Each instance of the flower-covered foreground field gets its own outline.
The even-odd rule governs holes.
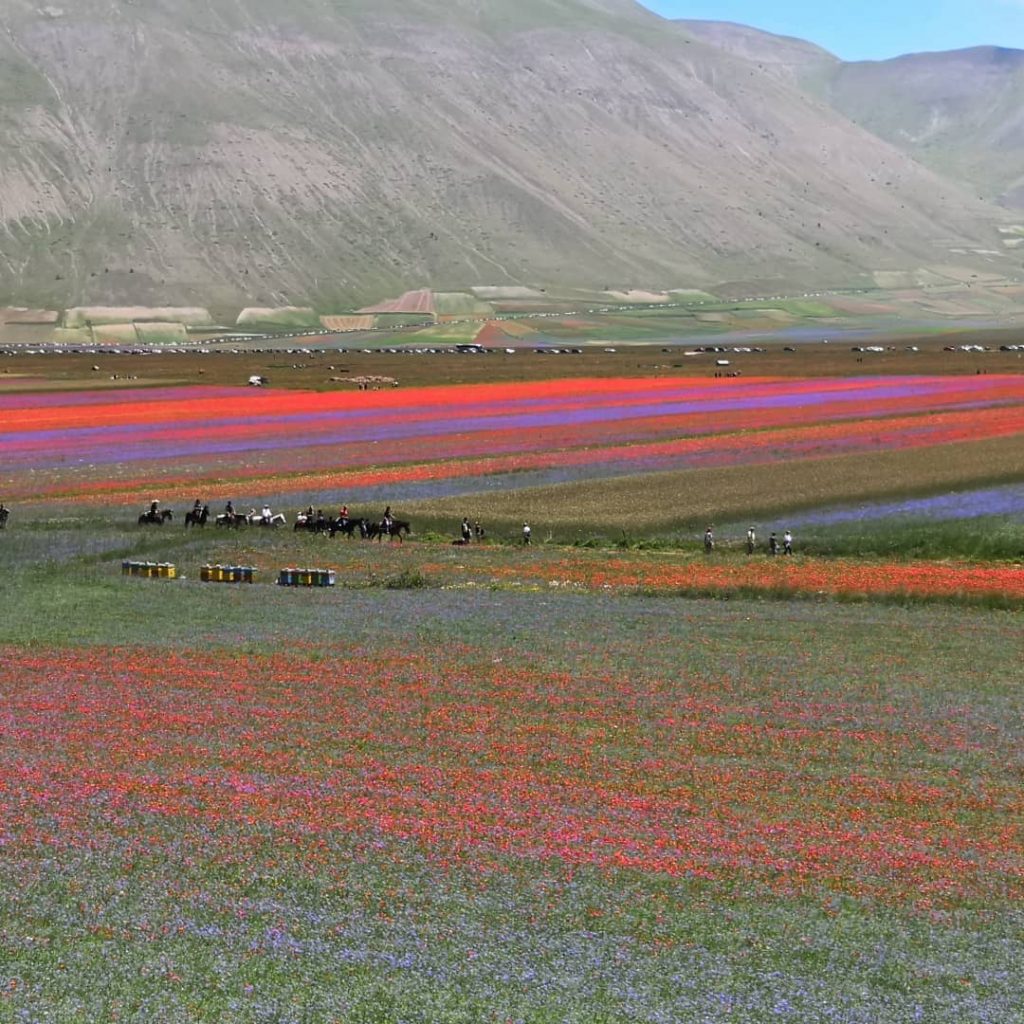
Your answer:
[[[216,388],[141,390],[128,405],[96,393],[0,396],[0,494],[14,509],[0,540],[0,1023],[81,1021],[382,1024],[582,1024],[1015,1022],[1024,1003],[1024,720],[1021,535],[1011,524],[992,559],[809,556],[799,529],[793,557],[768,558],[763,544],[787,519],[758,517],[758,552],[742,552],[744,525],[719,530],[716,551],[634,549],[633,537],[775,492],[780,511],[855,495],[933,493],[955,480],[989,484],[1024,476],[1024,378],[982,376],[958,379],[570,381],[337,395]],[[276,495],[300,505],[345,500],[369,517],[391,502],[415,527],[402,546],[282,531],[137,527],[130,503],[191,501]],[[336,589],[288,589],[271,584],[282,565],[336,567]],[[256,566],[258,583],[234,586],[199,581],[205,563]],[[596,516],[609,522],[622,547],[560,546],[555,525],[582,541]],[[175,563],[178,579],[123,578],[123,559]],[[484,542],[449,544],[464,513],[485,519]],[[515,543],[525,507],[535,543]]]
[[[520,487],[602,480],[639,474],[819,463],[823,459],[933,450],[955,445],[1017,443],[1024,432],[1024,377],[985,375],[974,377],[895,377],[808,379],[595,379],[423,388],[382,392],[326,393],[199,387],[139,389],[112,395],[94,392],[0,395],[1,488],[8,499],[129,503],[144,501],[156,490],[170,500],[279,497],[302,502],[314,494],[349,501],[376,499],[383,491],[396,500],[439,498]],[[999,473],[1000,455],[974,463],[967,453],[963,472],[985,478]]]
[[[1012,1021],[1024,997],[1024,838],[1019,756],[1022,734],[1019,614],[964,609],[668,600],[586,593],[384,589],[297,593],[271,588],[236,590],[83,577],[29,596],[92,641],[71,647],[40,638],[55,626],[29,614],[0,624],[0,1019],[42,1021],[714,1021]]]

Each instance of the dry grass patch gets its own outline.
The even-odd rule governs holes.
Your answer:
[[[141,306],[113,307],[96,306],[71,308],[65,313],[64,324],[67,328],[86,327],[91,325],[128,324],[136,321],[143,322],[158,322],[181,323],[192,326],[205,326],[213,324],[213,320],[208,310],[201,307],[145,307]]]

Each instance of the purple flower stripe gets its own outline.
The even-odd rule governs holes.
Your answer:
[[[1024,482],[1000,486],[897,501],[882,501],[853,506],[838,506],[790,517],[794,525],[803,526],[820,525],[824,526],[889,519],[908,519],[958,520],[990,516],[1024,516]]]

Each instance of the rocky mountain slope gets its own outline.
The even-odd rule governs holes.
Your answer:
[[[0,149],[0,301],[40,304],[153,302],[227,305],[311,302],[326,308],[371,300],[415,286],[546,285],[677,287],[732,285],[786,289],[869,281],[873,272],[966,264],[980,272],[1006,270],[995,235],[1002,214],[806,92],[792,77],[704,41],[627,0],[104,0],[55,0],[49,5],[5,0],[0,10],[0,121],[7,144]]]
[[[910,55],[887,61],[840,64],[828,81],[826,96],[837,110],[909,152],[921,162],[972,187],[981,197],[1024,211],[1024,51],[981,46],[961,51]]]
[[[687,21],[678,23],[696,37],[732,55],[744,57],[790,77],[833,106],[838,112],[909,153],[918,161],[968,187],[976,195],[1006,207],[1024,209],[1024,51],[994,47],[980,47],[948,52],[912,54],[882,61],[843,62],[813,44],[729,23],[705,21]]]

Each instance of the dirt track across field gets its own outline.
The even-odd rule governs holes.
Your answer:
[[[880,374],[937,374],[1024,373],[1024,352],[999,352],[999,345],[1024,344],[1024,329],[979,331],[920,338],[907,335],[871,342],[892,347],[881,353],[854,353],[851,344],[804,343],[788,346],[781,343],[764,343],[765,352],[686,355],[684,347],[620,346],[612,353],[593,345],[573,353],[544,354],[525,347],[510,354],[501,349],[482,354],[325,351],[306,354],[274,352],[131,354],[0,355],[0,384],[21,374],[32,378],[2,390],[43,390],[94,381],[97,387],[194,383],[243,386],[251,375],[266,376],[271,387],[329,390],[357,389],[354,378],[390,377],[403,386],[609,376],[713,376],[738,372],[743,376],[854,376]],[[978,344],[990,348],[985,352],[944,351],[947,346]],[[314,346],[316,339],[302,338],[301,342]],[[721,359],[729,360],[727,368],[715,365]]]

